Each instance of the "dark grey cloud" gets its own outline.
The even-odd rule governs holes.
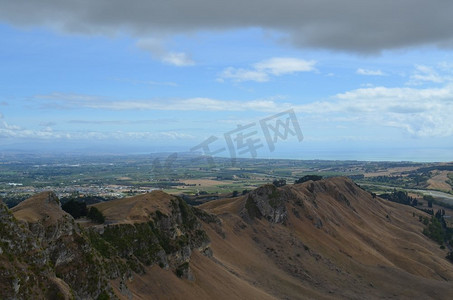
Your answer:
[[[453,1],[441,0],[281,0],[156,0],[149,1],[143,0],[126,1],[122,0],[69,0],[43,0],[39,1],[19,0],[0,0],[0,20],[16,25],[35,25],[50,26],[66,32],[90,34],[113,34],[126,31],[138,37],[187,33],[199,30],[223,30],[256,27],[287,33],[291,43],[299,47],[311,47],[362,53],[376,53],[383,50],[424,45],[451,46],[453,39]]]

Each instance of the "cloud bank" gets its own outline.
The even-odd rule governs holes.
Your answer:
[[[42,108],[108,110],[117,111],[149,110],[154,111],[213,111],[217,112],[244,111],[256,111],[271,114],[292,108],[302,117],[307,117],[321,124],[339,121],[345,123],[355,123],[361,126],[370,126],[374,125],[401,128],[412,136],[421,137],[442,137],[453,136],[453,83],[448,83],[438,88],[425,88],[403,87],[394,88],[378,87],[355,89],[331,96],[329,100],[312,102],[305,104],[296,104],[289,101],[285,102],[273,99],[259,99],[247,101],[223,100],[208,98],[169,99],[127,100],[111,101],[97,97],[80,95],[62,94],[55,93],[53,94],[36,96],[35,100]]]
[[[361,53],[377,53],[383,50],[428,45],[434,45],[442,47],[453,47],[453,19],[451,15],[453,8],[453,2],[440,0],[427,1],[423,0],[392,0],[370,1],[344,0],[306,0],[302,1],[286,0],[232,0],[228,1],[192,0],[157,1],[139,0],[132,1],[112,0],[45,0],[39,1],[17,0],[0,0],[0,20],[19,26],[40,26],[51,27],[60,31],[71,33],[111,35],[127,32],[139,38],[191,33],[198,31],[229,30],[256,27],[285,33],[288,37],[289,42],[298,47],[310,47]],[[174,59],[179,64],[179,58]]]

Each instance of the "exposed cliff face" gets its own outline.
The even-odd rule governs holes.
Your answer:
[[[165,269],[171,269],[180,277],[192,279],[189,262],[193,250],[204,252],[209,248],[209,239],[193,211],[194,209],[186,204],[182,199],[172,196],[166,209],[167,215],[159,210],[149,212],[147,216],[141,215],[139,221],[125,223],[121,220],[110,219],[111,224],[89,230],[92,243],[101,254],[107,259],[118,256],[126,260],[128,266],[135,272],[141,274],[145,273],[145,268],[156,264]],[[137,205],[152,204],[154,197],[147,195],[139,196]],[[124,198],[119,201],[110,203],[110,206],[122,205]],[[109,220],[108,208],[102,206],[98,209],[107,211],[107,219]],[[130,220],[137,220],[133,215]],[[130,210],[135,210],[133,205]],[[132,203],[138,199],[132,199]]]
[[[291,197],[291,194],[284,190],[278,188],[271,184],[267,184],[249,193],[245,204],[245,208],[242,215],[252,218],[259,218],[263,217],[267,220],[273,223],[285,223],[287,219],[288,215],[286,204]]]
[[[174,197],[159,203],[159,207],[168,214],[163,213],[159,210],[150,210],[134,222],[118,220],[108,225],[99,225],[82,229],[71,216],[63,211],[55,194],[48,192],[36,195],[10,210],[2,203],[0,207],[0,286],[3,290],[1,296],[6,299],[24,299],[28,298],[45,299],[56,298],[95,299],[100,296],[115,297],[114,290],[120,291],[121,296],[128,297],[132,295],[127,286],[127,282],[133,278],[134,274],[144,274],[148,266],[157,265],[164,269],[169,269],[178,276],[190,280],[194,279],[190,266],[190,258],[193,251],[205,252],[209,247],[209,239],[203,230],[191,207],[179,198]],[[117,286],[111,287],[115,279]],[[116,209],[124,210],[123,206]]]
[[[109,285],[105,272],[101,264],[101,258],[89,243],[85,235],[75,223],[73,218],[62,210],[58,198],[52,192],[44,192],[24,201],[9,212],[4,210],[3,215],[8,217],[2,217],[2,227],[9,228],[10,235],[2,235],[2,239],[11,245],[9,249],[13,263],[18,267],[24,262],[25,268],[31,271],[32,275],[26,275],[22,286],[25,290],[34,285],[35,280],[31,281],[26,278],[40,278],[37,282],[40,292],[36,294],[36,298],[50,298],[54,297],[86,299],[97,297],[101,293],[114,295]],[[28,298],[30,294],[26,290],[22,295],[20,288],[9,292],[7,298]],[[49,295],[45,286],[51,286],[53,291]],[[16,274],[13,280],[17,281],[20,276]],[[16,243],[22,241],[20,245]]]
[[[58,296],[62,299],[70,296],[70,289],[67,284],[55,276],[55,272],[49,263],[49,258],[39,239],[30,231],[24,223],[20,223],[0,200],[0,287],[2,299],[55,298]]]

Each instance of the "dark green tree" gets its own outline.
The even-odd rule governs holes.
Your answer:
[[[428,202],[428,207],[431,208],[432,208],[433,203],[434,201],[434,197],[430,195],[425,195],[424,194],[423,199]]]
[[[284,179],[277,179],[279,180],[274,180],[272,183],[273,185],[277,187],[281,187],[286,185],[286,180]]]
[[[71,200],[62,205],[62,209],[68,213],[74,218],[76,219],[87,215],[88,211],[87,207],[85,202],[81,202],[73,200]]]
[[[321,180],[324,177],[317,175],[306,175],[302,177],[295,181],[295,184],[298,184],[303,183],[310,180],[315,181]]]
[[[94,222],[99,223],[101,224],[105,222],[105,218],[103,214],[95,207],[90,207],[89,211],[88,212],[87,217],[93,221]]]

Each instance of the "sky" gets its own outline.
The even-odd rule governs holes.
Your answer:
[[[216,141],[209,145],[211,153],[220,148],[216,155],[267,158],[442,161],[453,161],[453,6],[452,1],[391,0],[303,0],[243,0],[217,1],[209,0],[134,1],[104,0],[92,1],[76,0],[0,1],[0,154],[13,151],[39,153],[137,153],[201,151],[205,141]],[[284,124],[290,118],[283,114],[280,128],[287,134],[281,134],[272,148],[260,122],[284,112],[295,117],[303,137]],[[244,127],[241,138],[233,137],[229,145],[227,139]]]

